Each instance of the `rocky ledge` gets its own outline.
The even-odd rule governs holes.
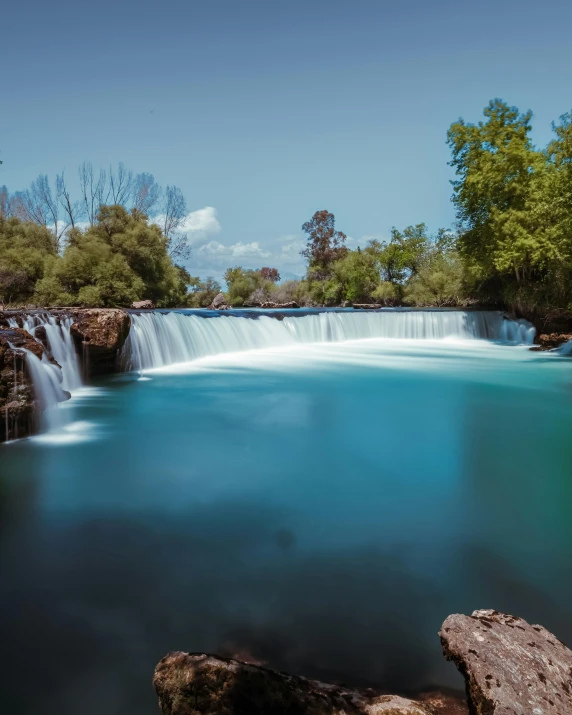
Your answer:
[[[467,700],[447,694],[429,693],[413,700],[404,697],[357,690],[278,672],[253,664],[207,654],[175,652],[167,655],[156,667],[153,681],[163,715],[468,715],[572,715],[572,652],[543,626],[531,625],[522,619],[492,610],[478,610],[470,616],[455,614],[446,619],[439,634],[445,658],[453,661],[465,679]]]
[[[33,387],[24,349],[32,353],[41,360],[45,351],[44,346],[22,328],[11,328],[0,313],[0,442],[28,436],[34,433],[40,412]],[[69,393],[61,390],[61,401],[69,399]],[[50,360],[57,365],[53,359]]]
[[[81,356],[84,370],[87,375],[95,375],[117,371],[119,355],[129,333],[130,325],[130,315],[123,309],[83,309],[74,312],[75,320],[70,329],[76,348]]]
[[[447,696],[429,695],[421,700],[414,700],[394,695],[375,694],[370,691],[360,691],[270,670],[260,666],[206,654],[174,652],[162,659],[155,669],[154,683],[163,715],[439,715],[460,715],[467,712],[466,707]]]

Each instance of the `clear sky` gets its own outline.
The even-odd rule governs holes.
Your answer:
[[[476,122],[489,99],[497,97],[534,112],[534,140],[542,145],[550,138],[550,122],[572,107],[572,0],[299,0],[105,0],[90,3],[66,0],[5,1],[0,14],[0,159],[0,183],[14,190],[26,187],[40,172],[52,175],[64,169],[71,178],[85,158],[99,167],[122,161],[135,171],[151,171],[159,182],[179,184],[193,213],[187,222],[195,248],[188,268],[195,274],[219,276],[227,265],[275,265],[284,273],[302,274],[300,226],[317,208],[335,212],[338,227],[351,237],[352,245],[389,234],[390,228],[425,221],[432,230],[453,223],[446,129],[458,116]]]

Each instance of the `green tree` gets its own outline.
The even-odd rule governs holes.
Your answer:
[[[301,251],[301,255],[309,260],[308,277],[312,280],[326,280],[330,275],[330,266],[347,253],[345,234],[335,229],[335,215],[325,210],[315,212],[311,220],[303,224],[302,229],[308,235],[306,248]]]

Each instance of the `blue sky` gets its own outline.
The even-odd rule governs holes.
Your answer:
[[[572,107],[572,2],[568,0],[484,0],[475,3],[462,0],[291,0],[196,0],[71,2],[67,0],[4,3],[0,20],[0,62],[3,70],[0,97],[0,181],[13,190],[26,187],[40,172],[53,175],[64,168],[71,179],[84,159],[102,167],[122,161],[135,171],[151,171],[159,182],[180,185],[192,212],[187,225],[195,248],[188,267],[195,274],[220,276],[227,265],[275,265],[284,273],[302,274],[300,225],[319,208],[335,212],[338,227],[350,236],[353,244],[388,235],[391,227],[425,221],[432,230],[453,223],[446,129],[460,116],[476,122],[488,100],[496,96],[534,113],[534,140],[543,145],[550,138],[550,122]]]

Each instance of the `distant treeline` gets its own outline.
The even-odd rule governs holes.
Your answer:
[[[456,174],[452,189],[457,221],[454,230],[441,229],[432,236],[423,223],[400,230],[393,227],[389,241],[373,240],[353,251],[346,246],[346,235],[336,228],[334,214],[321,209],[305,224],[307,271],[304,280],[281,283],[277,269],[268,267],[255,270],[233,267],[225,273],[228,303],[239,306],[296,300],[300,305],[334,305],[369,302],[390,305],[462,306],[476,303],[501,306],[529,313],[559,309],[572,311],[572,113],[565,114],[553,126],[554,138],[542,151],[533,146],[530,137],[532,116],[495,99],[484,109],[484,119],[475,125],[461,120],[451,125],[447,137]],[[213,278],[196,279],[175,262],[192,258],[182,227],[187,205],[179,188],[172,186],[161,189],[150,174],[133,174],[120,164],[117,169],[97,173],[85,162],[79,170],[80,196],[72,200],[62,173],[53,185],[42,175],[25,191],[10,195],[4,186],[0,191],[0,301],[13,304],[122,306],[136,299],[150,299],[160,306],[208,306],[221,287]]]

